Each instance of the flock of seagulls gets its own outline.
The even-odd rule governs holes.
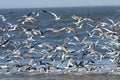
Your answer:
[[[120,49],[119,51],[120,43],[119,31],[120,27],[120,22],[119,18],[115,20],[112,20],[114,19],[108,17],[103,19],[103,21],[96,21],[93,19],[89,17],[78,16],[76,15],[71,15],[71,20],[70,25],[66,25],[62,27],[56,28],[51,26],[41,30],[41,26],[37,26],[34,28],[30,28],[27,24],[34,26],[37,21],[36,17],[38,17],[42,14],[46,14],[50,15],[54,17],[53,20],[57,21],[61,20],[62,17],[59,16],[51,11],[41,10],[40,13],[36,12],[31,12],[27,15],[23,15],[20,19],[16,20],[16,23],[10,23],[4,15],[0,15],[0,22],[1,22],[7,25],[3,27],[0,27],[0,61],[4,63],[0,63],[0,73],[19,73],[33,72],[42,73],[56,73],[56,72],[65,74],[67,73],[71,73],[73,72],[82,74],[82,73],[86,74],[87,73],[111,73],[118,70],[119,69],[120,63]],[[24,27],[24,25],[26,26],[28,27]]]

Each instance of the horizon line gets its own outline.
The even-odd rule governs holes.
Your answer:
[[[120,5],[101,5],[103,6],[97,5],[91,6],[87,5],[89,6],[59,6],[51,7],[53,6],[49,7],[50,6],[44,7],[16,7],[4,8],[0,8],[1,9],[29,9],[42,8],[69,8],[82,7],[120,7]]]

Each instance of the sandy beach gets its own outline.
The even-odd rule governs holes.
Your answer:
[[[60,74],[62,75],[35,75],[31,76],[17,75],[4,75],[0,76],[0,80],[120,80],[120,76],[118,75],[100,75],[96,74],[88,75],[64,75]]]

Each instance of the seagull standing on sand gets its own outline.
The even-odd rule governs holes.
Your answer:
[[[60,16],[57,16],[55,13],[46,11],[47,10],[42,10],[42,12],[51,14],[51,15],[55,17],[55,20],[60,20]]]

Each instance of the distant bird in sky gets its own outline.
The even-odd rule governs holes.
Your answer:
[[[60,20],[60,16],[58,16],[54,13],[49,11],[43,10],[42,11],[42,12],[50,14],[55,17],[55,20]]]

